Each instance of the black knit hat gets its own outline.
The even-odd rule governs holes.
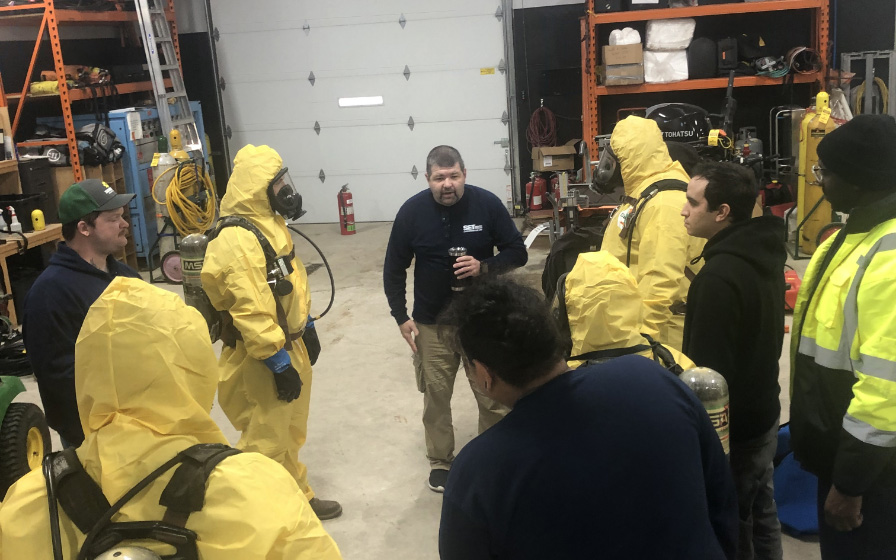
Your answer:
[[[818,145],[817,153],[825,168],[836,174],[846,181],[861,189],[880,191],[896,190],[896,120],[888,115],[859,115],[825,136]]]

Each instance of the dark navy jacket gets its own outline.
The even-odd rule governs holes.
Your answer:
[[[715,431],[700,401],[685,384],[653,361],[639,356],[627,356],[562,374],[519,400],[506,417],[463,447],[451,468],[443,499],[439,541],[441,560],[615,559],[718,560],[734,557],[738,530],[736,495],[728,464]]]
[[[436,202],[429,188],[417,194],[403,204],[395,219],[386,254],[383,273],[385,292],[393,315],[399,325],[408,320],[406,296],[406,271],[414,258],[414,320],[423,324],[434,324],[438,315],[447,304],[451,296],[451,283],[453,275],[453,259],[447,253],[451,247],[461,246],[467,248],[467,254],[488,265],[488,274],[504,272],[526,264],[528,256],[520,234],[500,199],[489,191],[467,184],[460,200],[452,206],[445,206]]]
[[[108,274],[87,262],[64,243],[59,243],[57,252],[51,257],[47,268],[42,272],[26,295],[24,306],[23,332],[25,344],[38,385],[48,424],[70,444],[78,446],[84,438],[77,408],[74,379],[74,351],[77,338],[88,310],[115,276],[140,277],[136,271],[110,256],[107,261]]]

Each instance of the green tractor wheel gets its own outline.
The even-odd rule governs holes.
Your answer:
[[[11,403],[8,408],[0,426],[0,496],[4,496],[8,488],[17,480],[32,470],[40,469],[43,457],[51,451],[50,433],[43,413],[38,406],[30,403]]]

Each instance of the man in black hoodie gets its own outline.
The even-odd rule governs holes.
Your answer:
[[[24,341],[38,385],[48,424],[60,434],[64,447],[80,445],[84,438],[77,407],[74,378],[75,344],[88,309],[116,276],[140,277],[138,273],[112,256],[125,246],[128,223],[123,216],[124,208],[135,195],[117,193],[105,183],[95,178],[73,184],[60,198],[58,212],[65,241],[59,244],[47,267],[37,279],[27,294],[24,305],[23,331]]]
[[[773,465],[780,412],[778,374],[784,331],[784,285],[783,268],[787,257],[783,244],[783,220],[769,215],[750,219],[758,191],[752,171],[732,163],[705,163],[696,167],[687,188],[687,201],[681,212],[689,235],[707,239],[702,257],[707,262],[692,282],[688,294],[682,349],[698,366],[710,367],[724,376],[730,389],[730,461],[738,496],[740,525],[737,559],[782,559],[782,546],[772,483]]]

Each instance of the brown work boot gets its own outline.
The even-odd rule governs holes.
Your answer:
[[[310,500],[309,503],[314,512],[320,520],[327,520],[339,517],[342,513],[342,507],[338,502],[334,501],[321,500],[316,497]]]

